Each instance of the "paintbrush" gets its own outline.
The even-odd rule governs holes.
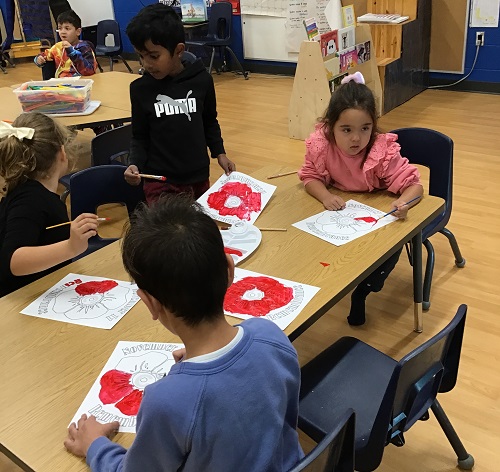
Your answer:
[[[71,224],[72,221],[68,221],[66,222],[65,222],[47,227],[44,229],[50,229],[63,226],[66,225]],[[111,219],[112,218],[107,218],[101,217],[103,218],[97,218],[97,221],[110,221]]]
[[[273,175],[267,177],[267,179],[272,179],[289,175],[295,174],[299,171],[289,171],[291,172],[280,173]]]
[[[147,174],[138,174],[139,176],[143,178],[157,180],[161,181],[165,181],[168,179],[164,176]]]
[[[390,215],[398,210],[398,208],[394,208],[394,209],[385,214],[377,219],[373,224],[374,225],[381,219],[389,215]],[[418,196],[401,205],[402,206],[408,205],[422,197]]]

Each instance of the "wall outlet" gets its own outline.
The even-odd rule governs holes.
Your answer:
[[[485,34],[482,30],[482,32],[476,32],[476,46],[484,46],[484,40]]]

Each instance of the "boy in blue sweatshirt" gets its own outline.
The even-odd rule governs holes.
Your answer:
[[[166,377],[146,387],[137,418],[137,435],[130,449],[126,450],[106,437],[118,428],[118,423],[100,424],[92,417],[83,416],[77,423],[70,426],[65,444],[69,451],[79,456],[85,456],[92,471],[158,472],[162,471],[209,472],[286,472],[304,456],[298,442],[297,426],[300,371],[296,352],[285,334],[272,322],[262,319],[249,319],[236,326],[228,324],[223,313],[223,301],[227,288],[233,280],[234,264],[231,257],[225,254],[220,232],[212,219],[195,203],[183,197],[166,196],[149,208],[144,207],[133,217],[123,240],[122,251],[124,266],[139,288],[138,293],[155,320],[180,337],[186,348],[175,354],[178,361]]]
[[[210,161],[207,149],[208,145],[212,158],[216,159],[227,175],[236,168],[226,155],[217,116],[215,90],[213,80],[200,59],[192,63],[182,62],[185,45],[184,27],[176,12],[169,6],[157,3],[145,7],[131,20],[126,31],[130,40],[141,59],[145,72],[143,76],[131,83],[130,91],[132,122],[132,137],[130,155],[131,165],[125,170],[125,180],[132,185],[138,185],[142,182],[139,173],[167,177],[165,182],[146,179],[143,187],[148,204],[154,202],[162,193],[189,193],[196,199],[209,189],[209,173]]]

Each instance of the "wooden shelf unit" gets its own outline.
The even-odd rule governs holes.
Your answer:
[[[318,118],[322,116],[328,105],[331,95],[329,84],[329,75],[332,75],[325,64],[338,59],[323,58],[319,43],[315,41],[303,41],[300,49],[289,107],[289,137],[302,140],[306,139],[313,130]],[[378,115],[382,114],[383,98],[379,74],[375,57],[370,60],[349,69],[349,74],[359,71],[363,74],[366,84],[373,92],[376,100]],[[373,44],[369,25],[358,25],[355,30],[356,44],[369,41]]]

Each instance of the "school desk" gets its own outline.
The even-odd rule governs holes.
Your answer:
[[[139,75],[113,71],[111,72],[100,73],[90,77],[94,81],[91,93],[91,100],[97,100],[101,101],[101,105],[94,113],[87,115],[57,118],[58,121],[67,126],[74,126],[81,128],[113,124],[127,122],[131,120],[131,109],[129,95],[129,83],[139,77]],[[0,112],[0,120],[8,120],[13,121],[22,111],[20,103],[10,87],[0,87],[0,103],[2,104]]]
[[[64,450],[63,443],[68,425],[119,340],[169,342],[180,342],[157,322],[152,321],[145,306],[140,302],[110,330],[96,329],[21,315],[21,310],[70,272],[128,280],[121,261],[118,241],[1,299],[0,334],[0,355],[3,382],[0,391],[0,450],[27,471],[48,472],[59,471],[74,472],[87,470],[84,463]],[[242,268],[320,287],[321,289],[285,331],[291,339],[295,339],[319,318],[382,261],[387,258],[405,242],[412,239],[415,245],[414,280],[416,315],[420,313],[422,297],[421,248],[421,229],[443,208],[444,200],[427,196],[408,212],[408,220],[395,222],[338,248],[289,225],[323,210],[321,204],[306,193],[294,174],[269,181],[278,187],[256,224],[261,227],[287,227],[287,232],[265,232],[259,249],[241,264]],[[383,191],[373,194],[341,194],[346,200],[352,198],[382,210],[387,209],[394,197]],[[273,166],[251,174],[264,181],[267,176],[292,170],[288,168]],[[127,447],[132,443],[134,434],[118,434],[115,440]],[[241,321],[235,318],[228,319],[235,324]],[[421,317],[415,325],[421,329]],[[325,268],[320,262],[331,264]]]

